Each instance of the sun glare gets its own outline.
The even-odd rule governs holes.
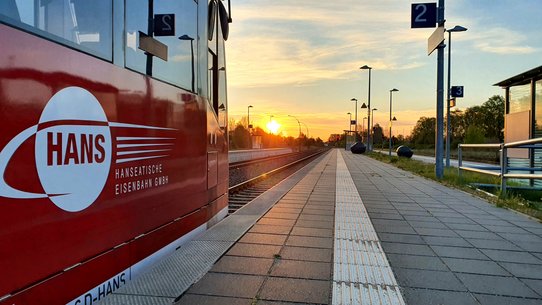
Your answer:
[[[273,120],[267,124],[267,129],[273,134],[278,134],[278,132],[280,128],[281,125],[275,121]]]

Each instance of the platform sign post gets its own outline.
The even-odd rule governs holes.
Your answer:
[[[444,152],[444,141],[443,137],[444,125],[444,49],[445,45],[441,43],[437,48],[438,49],[437,58],[437,88],[436,119],[435,150],[435,174],[437,179],[442,179],[444,170],[443,162]],[[438,26],[444,28],[445,24],[445,0],[439,0],[438,5]]]
[[[443,158],[444,142],[443,138],[444,122],[444,46],[443,42],[444,40],[445,24],[445,0],[438,0],[438,8],[436,3],[415,3],[411,5],[411,28],[433,28],[438,26],[428,40],[428,56],[436,49],[438,50],[437,61],[437,90],[436,113],[435,146],[435,173],[437,178],[440,179],[443,177]]]

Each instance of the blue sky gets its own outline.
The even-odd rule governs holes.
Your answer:
[[[232,12],[233,22],[227,46],[229,105],[230,117],[238,120],[247,115],[247,106],[252,104],[251,123],[264,127],[271,114],[282,127],[281,132],[286,135],[298,136],[297,122],[287,115],[293,115],[308,126],[310,135],[327,140],[329,134],[348,129],[348,112],[354,113],[354,103],[349,101],[353,96],[362,102],[367,102],[368,72],[358,68],[366,64],[372,67],[371,106],[377,109],[374,122],[386,127],[389,115],[389,89],[400,89],[393,95],[393,114],[398,120],[394,125],[394,134],[408,134],[420,116],[436,116],[436,52],[427,57],[427,39],[435,29],[410,29],[410,5],[421,1],[389,0],[345,0],[325,1],[303,0],[232,0]],[[459,109],[481,104],[493,95],[505,93],[493,84],[542,64],[542,0],[447,0],[446,5],[446,28],[460,25],[469,29],[465,32],[452,34],[452,85],[465,85],[465,97],[457,102]],[[358,120],[360,124],[367,111],[358,109]]]

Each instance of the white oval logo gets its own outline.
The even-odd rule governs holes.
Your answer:
[[[39,121],[36,137],[35,159],[39,178],[44,189],[51,201],[61,209],[72,212],[80,211],[86,208],[94,202],[101,192],[107,180],[111,163],[111,134],[106,116],[99,102],[91,93],[84,89],[76,87],[68,87],[55,94],[50,100],[43,111]]]
[[[48,102],[42,113],[38,124],[28,128],[20,133],[8,143],[0,153],[0,196],[15,198],[48,198],[60,209],[71,212],[78,212],[88,207],[95,201],[102,191],[107,180],[111,164],[112,138],[106,115],[97,99],[87,90],[77,87],[68,87],[56,93]],[[7,184],[3,177],[4,172],[11,158],[19,146],[35,134],[35,159],[38,175],[45,194],[25,192],[14,188]]]

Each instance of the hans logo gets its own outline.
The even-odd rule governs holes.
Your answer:
[[[48,198],[60,209],[71,212],[77,212],[85,209],[95,201],[102,191],[107,180],[111,164],[112,142],[110,127],[105,114],[98,100],[87,90],[77,87],[68,87],[55,94],[49,101],[43,111],[37,125],[28,128],[17,135],[4,147],[0,153],[0,196],[11,198],[27,199],[36,198]],[[7,166],[15,151],[26,141],[35,135],[35,159],[38,176],[45,193],[33,193],[22,190],[16,189],[6,183],[4,175]]]

